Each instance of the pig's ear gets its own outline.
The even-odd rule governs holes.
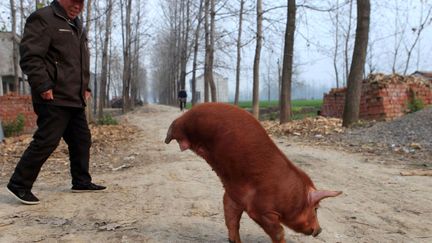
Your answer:
[[[341,192],[343,191],[331,191],[321,190],[318,190],[314,191],[310,191],[309,194],[309,199],[311,203],[311,205],[314,205],[318,203],[323,199],[330,197],[335,197],[343,193]]]
[[[173,139],[172,136],[172,131],[176,121],[174,120],[170,126],[167,132],[167,135],[165,139],[165,143],[168,144],[169,144],[172,139]]]

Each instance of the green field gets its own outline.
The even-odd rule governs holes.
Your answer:
[[[298,119],[302,119],[306,117],[313,117],[317,116],[317,112],[320,110],[323,103],[323,99],[315,99],[311,100],[293,100],[292,103],[293,118],[294,120]],[[260,101],[260,120],[273,120],[278,119],[279,115],[278,100],[274,100],[269,102],[267,101]],[[242,108],[250,110],[252,109],[252,101],[240,101],[238,105]],[[186,108],[190,109],[192,104],[188,103]]]
[[[306,107],[320,109],[322,105],[323,101],[322,99],[315,99],[313,100],[293,100],[292,103],[293,112],[301,110],[301,109]],[[278,107],[278,102],[279,101],[275,100],[269,102],[267,101],[261,101],[260,104],[260,108]],[[239,106],[243,108],[251,108],[252,106],[252,101],[241,101],[240,103],[239,101]]]

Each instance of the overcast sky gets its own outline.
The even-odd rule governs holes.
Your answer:
[[[415,28],[418,29],[421,18],[425,18],[432,5],[431,1],[417,0],[371,0],[371,18],[369,48],[369,62],[377,72],[391,73],[392,67],[395,42],[403,35],[400,52],[397,59],[397,70],[402,73],[407,59],[407,50],[413,43],[417,33],[411,30]],[[296,80],[318,86],[335,87],[335,76],[332,58],[334,46],[335,32],[334,17],[327,12],[314,11],[306,8],[299,8],[297,13],[297,29],[295,41],[295,61],[298,65]],[[266,76],[269,68],[273,76],[277,75],[277,61],[282,55],[286,16],[286,7],[265,13],[264,18],[280,21],[276,24],[268,22],[264,22],[264,45],[261,55],[261,75]],[[412,73],[417,70],[432,71],[432,59],[430,55],[432,51],[432,28],[429,20],[412,55],[408,73]],[[252,84],[252,72],[255,42],[252,42],[243,49],[242,72],[243,89],[251,90]],[[162,9],[158,1],[149,1],[147,7],[150,21],[152,21],[156,31],[160,25]],[[322,0],[310,0],[306,1],[297,1],[298,4],[306,4],[320,7],[324,9],[328,8],[331,4],[335,4],[337,0],[326,1]],[[216,51],[216,58],[223,58],[231,67],[235,67],[235,51],[234,47],[229,51],[230,55]],[[217,23],[217,28],[235,30],[237,26],[237,17],[230,19],[225,19]],[[230,82],[230,90],[234,91],[235,75],[235,70],[223,68],[216,70],[229,78]],[[253,13],[251,13],[245,29],[244,40],[251,37],[255,26]],[[286,1],[263,1],[263,10],[286,5]],[[341,21],[346,23],[349,6],[345,5],[341,10]],[[342,52],[338,61],[339,72],[343,72]],[[354,36],[356,24],[354,19],[350,33]],[[356,3],[353,7],[353,18],[356,18]],[[396,19],[397,14],[398,23],[399,27],[395,29]],[[353,47],[354,37],[349,46]],[[350,59],[352,55],[352,48],[349,53]],[[233,6],[238,1],[232,0]],[[424,10],[421,11],[422,1]],[[394,33],[398,33],[397,39]]]

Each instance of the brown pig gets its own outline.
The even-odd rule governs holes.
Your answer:
[[[285,243],[283,224],[297,232],[309,235],[317,236],[321,231],[317,216],[317,210],[321,199],[338,196],[342,192],[317,190],[308,175],[292,163],[278,148],[257,120],[246,111],[232,105],[217,103],[207,103],[196,106],[172,122],[164,142],[168,144],[173,139],[177,140],[181,150],[190,149],[206,160],[219,177],[225,189],[225,193],[223,199],[225,222],[228,229],[229,242],[241,243],[239,232],[241,215],[244,211],[270,236],[273,242]]]

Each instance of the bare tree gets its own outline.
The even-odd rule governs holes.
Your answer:
[[[240,81],[241,63],[241,51],[242,43],[241,39],[242,35],[242,31],[244,6],[245,2],[244,0],[240,0],[239,20],[239,24],[237,40],[236,39],[237,45],[236,44],[237,49],[237,53],[236,68],[236,86],[234,104],[238,106],[239,98]]]
[[[14,76],[14,80],[15,92],[20,93],[19,79],[18,70],[19,70],[18,63],[18,47],[16,31],[16,15],[15,2],[14,0],[10,0],[11,17],[12,25],[11,34],[12,48],[13,66]]]
[[[186,72],[187,64],[189,56],[189,35],[191,26],[190,25],[191,21],[190,10],[191,0],[188,0],[184,3],[186,6],[186,12],[184,9],[184,4],[181,8],[182,12],[182,17],[183,21],[180,23],[184,26],[182,26],[181,37],[181,46],[179,46],[180,50],[180,89],[185,89],[186,77]]]
[[[86,11],[86,16],[85,27],[88,32],[90,31],[91,24],[92,10],[93,0],[87,0]]]
[[[24,5],[24,1],[22,0],[19,1],[20,5],[20,29],[19,33],[21,37],[23,36],[24,26],[25,16]]]
[[[88,38],[89,34],[91,25],[91,21],[90,21],[92,14],[92,8],[91,8],[93,0],[87,0],[86,13],[86,17],[85,28]],[[94,118],[93,119],[93,114],[92,110],[94,98],[93,97],[87,101],[86,112],[86,117],[88,122],[92,122]],[[39,2],[42,0],[37,0],[35,1]],[[94,91],[92,91],[92,94],[94,94]],[[38,7],[38,3],[36,6]]]
[[[196,92],[196,75],[197,63],[197,59],[199,44],[200,29],[202,20],[202,16],[203,0],[199,0],[199,8],[197,16],[197,25],[195,30],[194,45],[194,55],[193,59],[192,76],[191,84],[192,92],[192,105],[195,105],[197,101]]]
[[[360,102],[361,94],[361,88],[366,58],[369,34],[370,16],[370,0],[357,0],[357,25],[355,43],[351,66],[348,82],[348,86],[345,101],[345,105],[343,115],[343,126],[348,127],[350,126],[359,119]]]
[[[135,29],[133,39],[134,44],[132,60],[132,68],[131,73],[132,71],[131,86],[131,108],[135,108],[136,101],[141,100],[140,93],[141,87],[144,86],[145,78],[145,71],[141,64],[142,64],[140,60],[141,56],[141,51],[142,37],[143,35],[140,28],[142,27],[141,17],[141,1],[137,0],[136,4],[136,13],[134,22],[135,24]]]
[[[208,88],[210,88],[211,94],[211,98],[212,102],[216,102],[217,100],[216,92],[216,88],[213,75],[214,53],[214,46],[215,24],[215,0],[205,0],[205,32],[206,51],[205,54],[205,68],[204,72],[205,92],[205,102],[208,102]]]
[[[100,120],[103,116],[103,108],[107,106],[106,105],[107,88],[108,66],[108,49],[111,33],[111,27],[112,19],[111,21],[112,13],[112,9],[113,7],[112,0],[108,0],[106,8],[107,8],[105,20],[105,30],[103,46],[102,55],[102,65],[100,85],[99,94],[98,117]]]
[[[125,6],[122,0],[120,2],[121,8],[122,18],[122,29],[123,51],[123,90],[122,94],[123,102],[123,113],[124,113],[130,110],[130,94],[131,72],[131,46],[132,42],[131,37],[131,20],[132,4],[132,0],[125,0]],[[125,18],[123,12],[125,7]]]
[[[339,48],[339,0],[336,1],[336,6],[335,21],[334,25],[336,29],[335,32],[334,46],[333,61],[333,66],[335,74],[336,84],[336,88],[339,88],[340,83],[339,78],[338,60]],[[332,16],[331,19],[333,20]]]
[[[94,38],[94,45],[95,43],[94,49],[95,53],[94,64],[95,71],[94,69],[93,88],[93,98],[91,101],[93,106],[93,110],[92,115],[95,115],[97,110],[98,104],[98,95],[99,97],[98,88],[98,78],[97,73],[98,75],[99,59],[99,53],[100,55],[99,48],[99,44],[101,41],[99,40],[102,27],[101,26],[101,22],[99,18],[96,18],[94,26],[94,32],[93,30]],[[96,13],[100,11],[99,6],[99,1],[95,1],[94,4]]]
[[[406,75],[408,70],[412,54],[412,53],[414,49],[418,43],[420,39],[420,37],[425,28],[428,23],[430,24],[432,20],[430,17],[432,12],[432,8],[431,6],[428,10],[426,17],[424,19],[420,19],[420,23],[418,27],[416,28],[412,28],[412,32],[416,34],[416,36],[413,42],[410,47],[406,46],[407,52],[407,58],[404,69],[403,74]]]
[[[260,59],[262,44],[262,25],[263,15],[262,4],[262,0],[257,0],[256,5],[256,14],[257,20],[256,33],[256,42],[255,55],[253,69],[253,88],[252,113],[258,120],[259,116],[259,83],[260,63]]]
[[[281,92],[280,107],[280,123],[282,124],[287,122],[291,120],[291,91],[293,68],[294,44],[294,37],[296,25],[296,0],[288,0],[287,15],[287,19],[285,37],[284,55],[283,59],[282,76]]]
[[[408,15],[409,14],[405,15],[405,19],[401,22],[401,17],[399,13],[399,1],[395,0],[395,7],[396,11],[394,17],[395,17],[394,22],[395,25],[394,42],[393,60],[392,65],[392,72],[393,74],[397,73],[397,66],[396,68],[398,58],[400,54],[400,50],[404,36],[405,31],[408,23]]]
[[[204,70],[204,102],[208,102],[209,100],[209,91],[208,93],[209,87],[209,72],[208,68],[209,64],[209,52],[208,48],[210,47],[210,42],[209,37],[210,33],[209,22],[209,1],[211,0],[204,0],[204,21],[205,41],[205,49]],[[211,77],[212,79],[212,75],[211,73]]]
[[[350,51],[349,45],[351,37],[352,16],[353,2],[354,0],[348,0],[349,2],[349,12],[347,28],[345,32],[345,36],[344,59],[345,67],[344,78],[344,82],[349,76],[349,67],[350,63],[349,54],[349,49]]]

